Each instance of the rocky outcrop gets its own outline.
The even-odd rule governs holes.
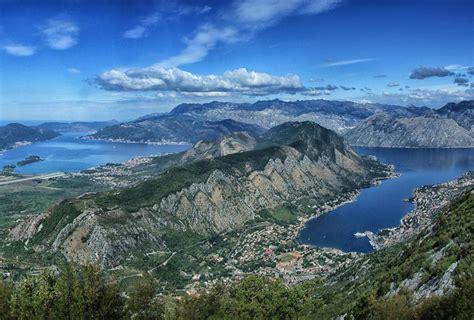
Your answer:
[[[474,147],[474,139],[469,132],[452,119],[435,117],[414,117],[410,118],[393,116],[385,114],[378,114],[371,117],[356,127],[345,134],[348,143],[355,146],[382,147],[433,148],[447,148]]]
[[[474,99],[469,101],[462,101],[458,103],[450,103],[439,109],[435,111],[439,116],[447,118],[452,119],[462,127],[468,131],[473,138],[474,136]]]
[[[233,134],[223,137],[213,141],[208,141],[202,140],[197,142],[193,147],[183,154],[181,158],[183,161],[198,160],[204,160],[236,153],[253,150],[257,143],[256,138],[246,132],[238,132]]]
[[[29,217],[27,218],[19,224],[10,229],[9,238],[14,241],[22,241],[30,239],[34,234],[40,230],[41,224],[49,215],[49,211],[38,215]]]

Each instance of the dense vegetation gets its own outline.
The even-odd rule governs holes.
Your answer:
[[[155,290],[159,285],[147,273],[127,287],[101,273],[98,268],[87,266],[78,269],[66,265],[59,271],[46,271],[38,276],[27,276],[13,284],[8,282],[0,282],[0,319],[207,319],[329,319],[345,314],[354,319],[471,319],[474,312],[474,306],[471,301],[474,294],[473,232],[474,228],[474,192],[468,191],[445,212],[437,217],[433,226],[406,243],[379,251],[369,255],[361,263],[369,262],[371,266],[364,270],[361,264],[356,264],[342,272],[323,280],[308,281],[296,286],[286,286],[281,279],[266,278],[252,275],[232,284],[223,284],[206,291],[184,297],[157,295]],[[415,299],[415,292],[406,289],[392,290],[404,279],[412,278],[415,273],[422,271],[424,276],[421,285],[442,276],[453,263],[458,263],[454,276],[455,288],[441,297],[435,296],[425,299]],[[445,253],[434,265],[432,253],[441,250]],[[286,216],[286,210],[273,213],[277,217]],[[68,214],[74,214],[74,208],[70,207],[61,210],[70,210]]]
[[[155,284],[150,277],[145,277],[135,284],[126,295],[121,293],[121,288],[111,279],[106,280],[97,267],[87,266],[77,270],[64,269],[59,276],[49,271],[37,276],[26,277],[14,285],[0,281],[0,319],[184,319],[326,319],[334,317],[325,308],[326,300],[317,297],[317,291],[321,289],[315,282],[309,282],[298,286],[286,287],[281,280],[255,276],[249,276],[238,283],[228,286],[220,285],[208,291],[180,298],[155,294]],[[458,289],[442,297],[434,297],[413,305],[410,294],[406,293],[397,294],[389,298],[376,298],[372,296],[362,301],[350,310],[351,317],[358,319],[471,319],[474,309],[471,299],[474,294],[474,282],[471,278]]]

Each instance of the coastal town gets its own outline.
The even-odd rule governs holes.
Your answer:
[[[189,273],[182,271],[180,273],[187,283],[184,287],[186,293],[193,294],[201,288],[212,287],[219,283],[239,280],[249,274],[263,275],[281,278],[288,284],[295,284],[306,280],[326,277],[362,258],[363,253],[347,252],[331,248],[319,248],[297,242],[298,233],[309,219],[317,217],[357,198],[360,192],[352,192],[339,195],[334,199],[318,207],[309,208],[309,214],[297,217],[293,223],[277,223],[263,219],[249,227],[222,236],[221,243],[217,244],[210,240],[205,240],[197,244],[203,256],[194,256],[191,249],[180,252],[163,252],[168,256],[160,267],[165,267],[167,263],[175,259],[201,259],[200,266],[195,272]],[[416,207],[402,219],[400,227],[384,230],[377,234],[369,232],[356,236],[367,236],[375,250],[399,242],[416,233],[431,222],[432,217],[461,192],[467,188],[474,186],[474,172],[469,172],[459,179],[439,185],[422,187],[416,190],[411,200]],[[49,183],[63,179],[86,178],[96,184],[109,188],[130,186],[137,181],[148,178],[149,174],[136,175],[142,165],[150,164],[156,157],[139,157],[120,164],[109,164],[76,173],[72,173],[45,180]],[[122,266],[115,269],[118,275],[124,279],[131,276],[143,276],[142,272],[136,275],[128,272]],[[2,272],[4,277],[10,277],[10,270],[4,267]]]
[[[450,202],[464,191],[470,188],[474,187],[474,171],[469,171],[457,179],[441,184],[430,186],[425,186],[415,189],[413,198],[406,199],[414,204],[414,209],[401,219],[400,225],[394,228],[385,229],[376,234],[368,232],[366,233],[373,246],[378,249],[401,242],[415,235],[421,230],[430,225],[436,215],[446,209]]]
[[[212,269],[206,275],[206,280],[202,280],[202,274],[193,274],[192,281],[186,286],[188,294],[192,294],[202,287],[211,287],[222,281],[235,281],[241,279],[249,274],[255,274],[282,278],[288,284],[295,284],[306,280],[326,277],[364,258],[364,254],[353,252],[344,252],[340,250],[331,248],[319,248],[308,245],[300,244],[295,240],[299,232],[309,218],[313,218],[332,210],[341,205],[356,198],[356,193],[344,199],[340,199],[315,211],[316,215],[309,217],[299,217],[297,223],[285,226],[268,223],[261,223],[248,230],[238,234],[238,241],[226,255],[212,254],[211,258],[225,265],[225,269],[232,271],[229,276],[212,279]],[[430,186],[424,186],[415,190],[413,198],[407,199],[415,204],[415,208],[402,219],[400,226],[383,230],[377,234],[367,232],[360,236],[367,236],[375,250],[401,242],[417,234],[431,223],[434,216],[443,211],[450,202],[464,191],[474,186],[474,172],[470,171],[461,177],[446,183]]]

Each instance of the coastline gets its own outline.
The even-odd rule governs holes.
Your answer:
[[[25,146],[33,144],[35,142],[27,141],[18,141],[20,142],[15,142],[14,144],[2,149],[0,149],[0,152],[2,152],[6,151],[11,150]]]
[[[474,146],[448,146],[444,147],[426,146],[413,146],[415,147],[407,146],[378,146],[358,145],[354,145],[350,144],[350,147],[355,148],[371,148],[392,149],[424,149],[422,150],[431,149],[443,149],[447,150],[454,149],[474,149]]]
[[[309,247],[322,249],[333,250],[348,254],[352,253],[354,252],[346,252],[342,250],[336,248],[328,247],[319,247],[311,244],[303,243],[298,240],[298,235],[301,230],[305,228],[308,221],[320,217],[325,214],[329,213],[347,204],[355,202],[361,193],[363,189],[375,187],[379,185],[383,181],[388,179],[397,178],[401,176],[401,174],[394,171],[394,165],[388,165],[390,168],[390,172],[387,176],[383,177],[379,177],[372,179],[369,185],[353,191],[350,191],[341,195],[337,196],[337,198],[323,205],[321,209],[313,214],[305,217],[301,217],[293,237],[296,244]]]
[[[368,231],[364,232],[375,250],[379,250],[386,247],[402,242],[415,235],[431,224],[434,217],[448,207],[452,200],[459,196],[463,191],[474,187],[474,171],[467,171],[465,174],[453,180],[438,184],[421,186],[415,189],[412,196],[408,201],[414,204],[414,208],[401,218],[399,225],[393,227],[381,229],[379,232],[375,233]]]
[[[115,139],[99,138],[95,138],[88,136],[82,136],[78,138],[83,140],[98,141],[109,142],[116,143],[133,144],[137,144],[158,145],[192,145],[192,143],[191,142],[181,141],[163,140],[159,141],[136,141],[124,139]]]

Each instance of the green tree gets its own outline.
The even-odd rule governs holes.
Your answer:
[[[133,286],[128,298],[127,307],[128,316],[130,316],[134,319],[163,319],[165,314],[165,301],[162,299],[156,296],[155,284],[152,277],[147,274]]]
[[[10,302],[11,296],[13,293],[13,286],[9,283],[2,281],[0,281],[0,319],[4,319],[6,320],[11,319],[11,315]]]

